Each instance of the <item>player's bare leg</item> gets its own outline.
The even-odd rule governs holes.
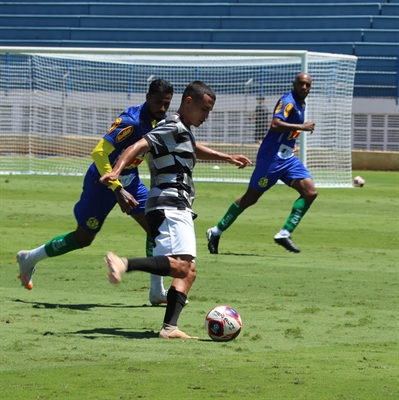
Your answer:
[[[182,279],[191,273],[190,266],[190,262],[179,257],[174,257],[160,256],[145,258],[133,258],[129,259],[117,256],[114,252],[107,252],[107,255],[104,260],[109,269],[109,279],[112,284],[121,283],[123,274],[127,272],[141,271],[163,276],[169,276]]]
[[[150,284],[149,299],[150,303],[154,306],[158,306],[161,304],[167,303],[167,292],[164,287],[163,281],[163,277],[155,274],[150,274]],[[138,214],[131,214],[132,218],[147,232],[146,245],[146,256],[150,258],[153,254],[153,244],[152,239],[150,235],[147,221],[143,212]]]

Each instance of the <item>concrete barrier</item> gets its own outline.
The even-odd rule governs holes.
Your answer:
[[[389,171],[399,171],[399,152],[387,151],[368,151],[352,150],[352,169],[357,170]]]
[[[15,136],[9,136],[9,140],[4,141],[5,146],[0,146],[0,152],[4,155],[9,154],[28,155],[30,149],[32,156],[61,156],[66,157],[70,156],[89,157],[92,151],[100,139],[99,137],[80,137],[79,139],[75,136],[31,135],[30,141],[28,135],[21,135],[16,142]],[[399,171],[399,152],[387,151],[370,151],[352,150],[352,170],[359,170],[390,171]],[[240,152],[255,162],[258,149],[258,145],[245,145],[214,143],[208,143],[204,142],[203,144],[219,151],[232,153],[234,148],[237,147],[237,153]],[[320,153],[320,149],[316,150]],[[51,141],[51,146],[48,145]],[[309,149],[310,153],[313,150]]]

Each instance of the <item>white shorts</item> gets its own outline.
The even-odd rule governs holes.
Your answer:
[[[159,233],[155,238],[155,246],[153,250],[153,256],[158,256],[162,255],[166,256],[173,255],[191,255],[194,259],[196,256],[196,240],[192,213],[186,210],[164,209],[165,219],[159,227],[158,229]]]

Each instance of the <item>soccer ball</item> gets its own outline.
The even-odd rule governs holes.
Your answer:
[[[360,176],[356,176],[353,181],[353,186],[358,187],[363,187],[365,183],[365,179]]]
[[[205,319],[205,329],[210,338],[215,341],[219,341],[223,342],[232,340],[236,338],[239,334],[241,330],[242,326],[242,322],[241,318],[239,314],[236,310],[229,306],[223,305],[216,307],[209,311]]]

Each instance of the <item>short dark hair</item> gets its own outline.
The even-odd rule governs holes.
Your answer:
[[[189,96],[193,98],[194,100],[198,100],[202,99],[205,94],[209,95],[215,102],[216,100],[216,95],[214,91],[207,85],[204,82],[200,81],[193,81],[186,87],[183,93],[182,99],[184,99]]]
[[[161,79],[157,79],[153,81],[152,81],[149,87],[148,94],[162,93],[163,94],[173,94],[174,91],[171,83],[165,80]]]

